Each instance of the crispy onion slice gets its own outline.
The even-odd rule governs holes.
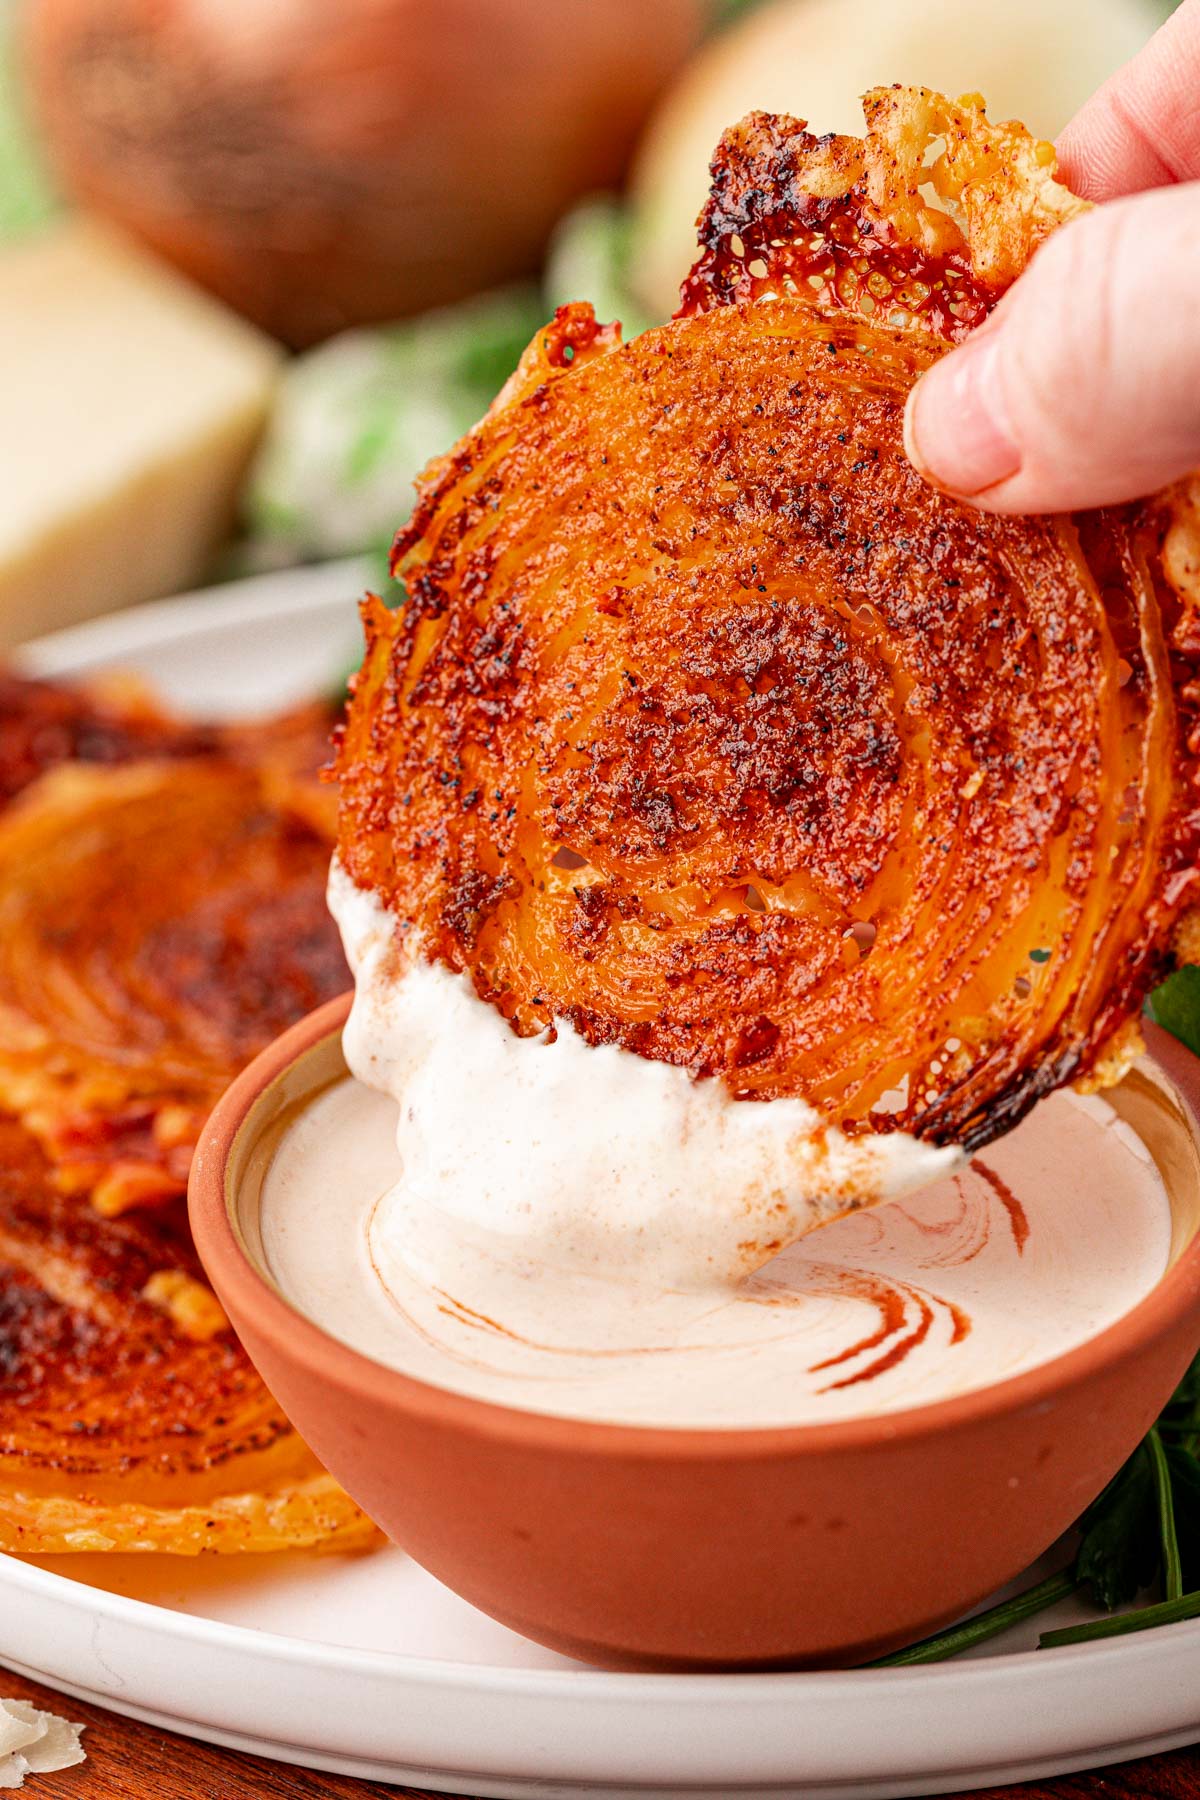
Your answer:
[[[41,775],[60,764],[79,762],[113,767],[140,760],[220,756],[284,776],[314,779],[310,804],[332,833],[333,816],[314,780],[327,758],[335,710],[327,701],[308,702],[262,719],[224,723],[196,721],[173,715],[138,677],[122,674],[98,676],[86,684],[31,679],[0,669],[0,805],[6,804]]]
[[[219,739],[216,729],[172,718],[139,682],[121,679],[87,687],[24,678],[0,669],[0,804],[5,804],[50,768],[70,761],[115,765],[148,757],[194,756],[215,751]]]
[[[1074,518],[990,518],[930,491],[903,457],[902,406],[913,380],[965,321],[975,323],[1046,231],[1077,207],[1028,135],[926,95],[909,108],[887,89],[875,140],[811,140],[794,121],[752,121],[724,147],[684,316],[624,347],[582,307],[566,308],[539,337],[483,425],[429,471],[396,558],[410,598],[398,613],[367,605],[367,651],[340,751],[342,862],[388,904],[411,948],[462,969],[523,1035],[566,1018],[585,1036],[721,1078],[748,1099],[800,1093],[847,1129],[896,1129],[976,1148],[1012,1125],[1038,1096],[1067,1079],[1118,1074],[1144,992],[1170,966],[1172,934],[1197,885],[1197,633],[1193,598],[1166,577],[1184,555],[1177,498]],[[947,134],[938,183],[961,214],[935,227],[922,209],[928,132]],[[896,296],[917,266],[925,292]]]
[[[193,1145],[206,1113],[231,1077],[282,1029],[346,986],[347,970],[323,901],[329,844],[311,783],[296,783],[277,769],[243,766],[215,757],[107,768],[64,765],[45,774],[0,819],[0,1104],[20,1114],[50,1154],[64,1190],[90,1191],[99,1210],[110,1212],[184,1192]],[[293,760],[285,737],[282,760]]]
[[[182,1202],[112,1221],[56,1191],[40,1148],[16,1121],[0,1118],[0,1551],[43,1554],[74,1550],[152,1550],[186,1554],[312,1547],[348,1550],[373,1543],[376,1531],[308,1451],[259,1380],[206,1284],[189,1240]]]

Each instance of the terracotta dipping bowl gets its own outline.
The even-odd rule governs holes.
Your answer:
[[[1019,1573],[1066,1529],[1133,1449],[1168,1398],[1200,1341],[1200,1062],[1159,1031],[1147,1031],[1152,1055],[1108,1097],[1153,1151],[1172,1195],[1174,1227],[1170,1268],[1152,1293],[1098,1337],[1030,1372],[946,1401],[830,1425],[738,1430],[653,1429],[568,1420],[461,1396],[385,1368],[339,1343],[292,1308],[264,1272],[257,1218],[262,1179],[284,1120],[344,1070],[339,1042],[349,998],[327,1005],[277,1041],[234,1083],[212,1116],[194,1163],[190,1200],[195,1237],[214,1286],[255,1363],[307,1441],[366,1510],[419,1563],[473,1604],[531,1638],[598,1664],[641,1666],[854,1665],[936,1630]]]

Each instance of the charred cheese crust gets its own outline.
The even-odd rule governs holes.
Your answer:
[[[246,1551],[323,1545],[351,1549],[374,1541],[374,1528],[319,1466],[261,1382],[203,1280],[180,1201],[114,1220],[102,1219],[90,1205],[57,1192],[47,1162],[31,1136],[14,1120],[0,1122],[0,1551],[47,1554],[71,1550]],[[178,1319],[155,1296],[165,1289],[189,1292],[190,1313]],[[192,1328],[204,1301],[205,1328]]]

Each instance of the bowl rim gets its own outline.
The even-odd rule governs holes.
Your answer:
[[[795,1425],[698,1427],[620,1423],[548,1413],[463,1393],[396,1370],[347,1345],[292,1305],[257,1268],[234,1229],[226,1196],[226,1172],[236,1139],[262,1093],[293,1063],[342,1030],[354,995],[346,992],[311,1012],[268,1045],[228,1087],[205,1123],[193,1159],[188,1192],[189,1215],[197,1250],[219,1296],[253,1321],[253,1329],[281,1358],[302,1364],[308,1376],[324,1385],[353,1391],[377,1407],[505,1443],[568,1453],[662,1461],[748,1461],[839,1454],[915,1442],[1022,1412],[1044,1412],[1063,1393],[1086,1383],[1142,1351],[1193,1313],[1200,1348],[1200,1226],[1155,1286],[1139,1302],[1093,1337],[1022,1373],[941,1400],[847,1419]],[[1144,1020],[1146,1053],[1176,1091],[1200,1141],[1200,1059],[1162,1029]]]

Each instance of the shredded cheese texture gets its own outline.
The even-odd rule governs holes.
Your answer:
[[[17,1699],[0,1700],[0,1789],[16,1789],[22,1786],[27,1775],[55,1772],[82,1763],[87,1757],[79,1741],[84,1725],[70,1722],[55,1714],[37,1709],[31,1703]]]
[[[155,1271],[142,1289],[143,1297],[166,1312],[183,1335],[197,1341],[205,1341],[229,1329],[229,1321],[217,1298],[206,1285],[179,1269]]]

